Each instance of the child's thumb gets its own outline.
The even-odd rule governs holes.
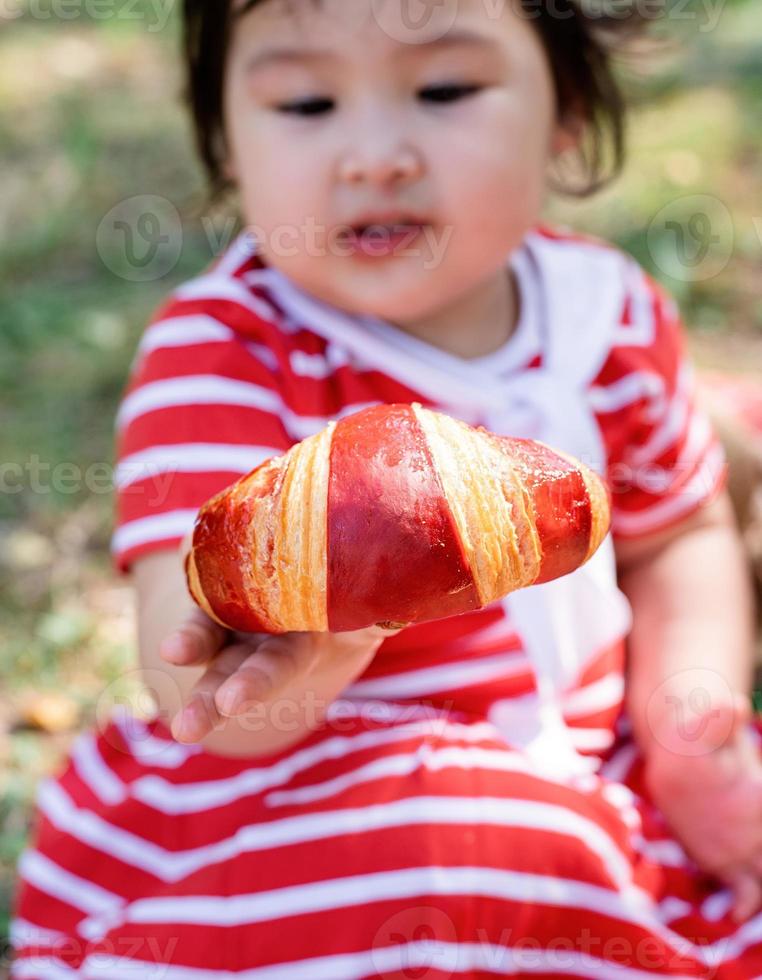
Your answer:
[[[756,876],[749,872],[739,872],[734,878],[731,885],[734,897],[732,913],[734,920],[739,923],[747,919],[757,911],[762,905],[762,883]]]

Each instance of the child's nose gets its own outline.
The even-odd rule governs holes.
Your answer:
[[[410,182],[420,177],[423,171],[423,162],[419,152],[407,143],[382,136],[381,139],[364,140],[347,153],[341,163],[340,172],[341,180],[351,184],[366,183],[384,185]]]

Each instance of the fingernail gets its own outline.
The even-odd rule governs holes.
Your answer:
[[[216,701],[217,706],[221,713],[229,716],[235,714],[241,702],[240,692],[234,687],[229,687],[219,692]]]
[[[174,632],[164,639],[160,645],[160,657],[171,660],[177,659],[182,655],[184,646],[182,635],[178,632]]]
[[[193,719],[193,712],[190,707],[186,707],[175,717],[172,723],[171,730],[174,738],[178,741],[191,741],[189,728],[191,727]]]

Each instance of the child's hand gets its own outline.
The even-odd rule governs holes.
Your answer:
[[[701,869],[716,876],[732,889],[734,896],[733,914],[737,921],[747,918],[762,907],[762,764],[759,751],[747,726],[750,715],[750,706],[746,698],[737,708],[727,707],[715,710],[711,728],[728,734],[719,746],[703,752],[693,743],[691,755],[658,754],[647,761],[647,782],[652,797],[688,853]],[[706,739],[711,737],[707,726]]]
[[[344,687],[362,672],[384,639],[399,632],[399,628],[387,629],[377,626],[349,632],[293,632],[280,635],[240,633],[225,629],[196,607],[180,627],[162,641],[159,652],[163,660],[176,666],[194,666],[207,665],[207,669],[191,690],[187,703],[172,721],[172,734],[180,742],[197,742],[223,724],[225,716],[230,717],[243,713],[254,702],[271,703],[285,690],[305,681],[310,673],[325,670],[337,674],[337,667]],[[179,551],[182,567],[191,544],[190,532],[182,542]]]
[[[341,633],[295,632],[279,635],[233,633],[222,628],[199,609],[193,612],[183,624],[162,642],[159,655],[169,663],[182,666],[208,664],[206,671],[192,689],[187,703],[172,721],[172,734],[180,742],[197,742],[223,723],[224,717],[240,714],[254,701],[270,703],[286,688],[294,685],[322,666],[335,669],[338,662],[346,662],[348,683],[362,671],[385,638],[399,632],[376,626],[361,630]]]

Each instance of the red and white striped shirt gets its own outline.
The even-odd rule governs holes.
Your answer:
[[[513,262],[521,299],[519,325],[507,344],[495,353],[466,362],[377,320],[368,325],[367,354],[324,337],[292,311],[244,234],[207,273],[179,288],[160,308],[144,333],[118,416],[118,520],[112,546],[117,567],[126,571],[134,560],[156,549],[176,547],[204,501],[274,453],[281,453],[328,422],[370,404],[417,401],[437,407],[429,392],[417,390],[409,369],[401,380],[386,348],[383,371],[374,350],[389,341],[424,371],[428,362],[457,369],[460,364],[504,379],[507,385],[543,366],[542,289],[520,251]],[[682,326],[674,302],[631,261],[623,306],[611,323],[609,353],[586,394],[600,428],[613,495],[614,538],[635,538],[678,522],[716,493],[724,479],[724,456],[706,417],[697,410]],[[483,715],[494,700],[530,695],[535,689],[534,673],[520,639],[499,603],[474,613],[411,627],[386,642],[363,674],[346,692],[350,697],[425,702]],[[579,752],[600,752],[612,743],[612,725],[623,699],[623,642],[616,642],[589,661],[564,696],[563,711]],[[610,246],[542,227],[534,232],[562,263],[574,254]]]
[[[157,973],[168,980],[239,975],[251,980],[392,980],[412,976],[482,980],[492,976],[715,977],[762,976],[759,919],[739,927],[730,917],[730,893],[698,872],[646,794],[639,751],[624,732],[609,752],[623,691],[623,638],[595,651],[564,690],[561,708],[578,750],[603,757],[599,772],[560,778],[544,775],[485,715],[501,699],[530,706],[537,684],[522,641],[501,603],[476,612],[410,627],[384,643],[367,670],[328,711],[332,722],[289,749],[264,757],[226,758],[197,745],[179,745],[159,717],[145,723],[118,712],[101,731],[81,734],[62,772],[40,783],[35,841],[22,855],[11,937],[17,952],[12,978],[120,978]],[[529,261],[515,257],[522,303],[518,329],[504,348],[469,365],[379,322],[367,323],[367,349],[329,339],[283,304],[266,271],[240,239],[207,274],[181,287],[158,311],[142,340],[119,415],[119,495],[113,557],[121,571],[154,550],[176,548],[203,501],[269,456],[367,403],[415,400],[437,405],[414,385],[443,373],[518,382],[544,367],[543,294]],[[718,444],[695,403],[679,317],[664,293],[630,262],[625,303],[612,320],[610,348],[587,391],[602,437],[614,490],[614,535],[634,538],[683,519],[722,486],[724,467]],[[559,264],[606,246],[542,229],[533,234]]]

